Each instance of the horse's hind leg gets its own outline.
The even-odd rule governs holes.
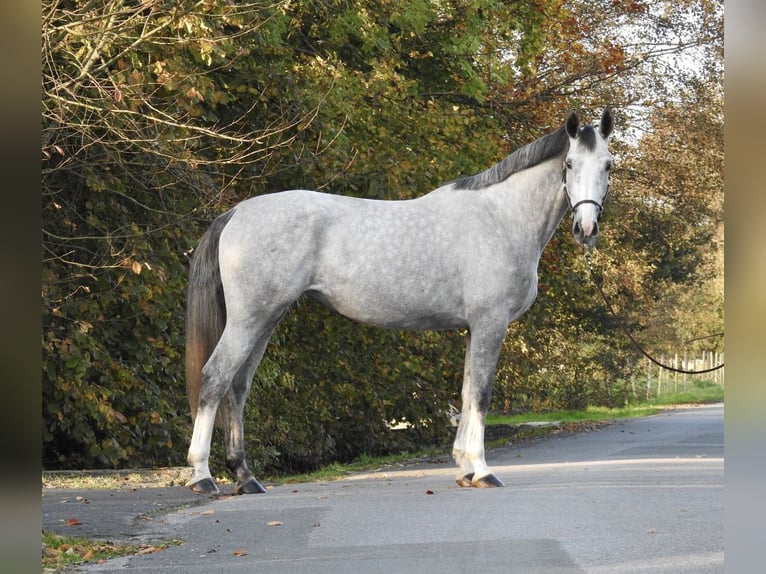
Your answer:
[[[485,462],[484,434],[486,417],[492,394],[492,385],[496,366],[505,330],[500,333],[489,334],[483,333],[480,338],[470,333],[466,351],[466,360],[462,393],[462,413],[453,448],[453,455],[459,467],[456,481],[459,486],[486,487],[505,486],[490,470]]]
[[[187,458],[188,462],[193,468],[193,475],[189,485],[193,491],[203,493],[218,493],[218,488],[209,470],[209,459],[213,429],[218,408],[229,392],[233,382],[244,366],[254,354],[254,350],[261,340],[267,340],[274,326],[259,329],[253,325],[241,324],[229,321],[214,351],[202,371],[198,411],[195,419],[193,432]],[[250,366],[243,369],[250,372]]]
[[[268,334],[257,343],[250,357],[242,366],[235,377],[231,386],[219,408],[219,416],[224,427],[226,451],[226,466],[233,473],[237,480],[235,490],[235,494],[252,494],[265,492],[264,488],[254,477],[248,467],[245,459],[243,415],[245,405],[255,371],[263,356],[268,340]]]

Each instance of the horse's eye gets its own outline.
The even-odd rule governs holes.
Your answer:
[[[572,160],[570,159],[566,159],[565,164],[567,169],[572,169]]]

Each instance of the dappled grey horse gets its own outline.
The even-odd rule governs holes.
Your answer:
[[[397,329],[468,329],[462,396],[462,413],[452,452],[459,468],[456,480],[460,486],[487,487],[504,486],[486,465],[484,447],[485,423],[498,356],[508,325],[528,309],[537,295],[537,268],[543,250],[569,208],[573,213],[572,233],[579,244],[591,247],[596,243],[612,160],[606,144],[614,123],[608,108],[602,115],[600,126],[582,125],[574,112],[563,127],[521,148],[480,174],[453,181],[417,199],[398,201],[380,201],[293,190],[250,198],[218,217],[204,235],[191,261],[187,306],[187,390],[195,426],[187,458],[194,471],[189,486],[199,493],[219,492],[208,466],[214,422],[224,428],[227,466],[236,477],[236,493],[264,492],[245,463],[243,412],[250,386],[271,334],[289,306],[305,293],[344,316],[366,324]]]

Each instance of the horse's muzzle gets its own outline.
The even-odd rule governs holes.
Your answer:
[[[599,233],[599,226],[597,220],[593,220],[591,224],[583,224],[579,218],[576,218],[573,223],[572,232],[575,239],[580,245],[590,248],[595,247]]]

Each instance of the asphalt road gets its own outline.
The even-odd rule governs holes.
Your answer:
[[[461,573],[465,572],[542,574],[621,573],[719,573],[724,571],[724,508],[723,404],[677,410],[641,419],[623,420],[591,432],[552,437],[488,452],[488,462],[507,486],[499,489],[460,489],[454,484],[451,460],[363,474],[340,481],[278,486],[261,495],[201,499],[182,488],[143,489],[129,493],[59,491],[43,497],[43,524],[49,529],[61,528],[62,518],[84,508],[82,497],[90,496],[81,523],[85,535],[184,539],[184,543],[156,553],[123,558],[79,568],[87,572],[131,571],[182,574],[204,572],[295,574],[310,573]],[[156,508],[135,521],[139,508]]]

